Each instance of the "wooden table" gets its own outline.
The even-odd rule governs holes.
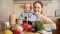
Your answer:
[[[38,31],[34,33],[32,32],[24,32],[24,34],[52,34],[52,32],[47,32],[45,31],[41,32],[43,31]]]
[[[34,32],[36,33],[30,32],[24,32],[24,34],[41,34],[38,32]]]

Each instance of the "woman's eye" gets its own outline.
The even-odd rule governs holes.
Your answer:
[[[39,6],[38,8],[40,8]]]

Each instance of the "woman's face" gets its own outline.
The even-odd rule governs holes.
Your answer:
[[[42,10],[41,4],[37,3],[36,3],[33,8],[35,14],[40,14]]]

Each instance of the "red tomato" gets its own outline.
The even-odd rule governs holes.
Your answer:
[[[24,23],[22,25],[24,29],[24,31],[30,31],[31,25]]]
[[[20,34],[21,32],[22,31],[18,28],[15,28],[14,30],[14,34]]]

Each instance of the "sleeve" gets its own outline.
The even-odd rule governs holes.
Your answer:
[[[56,25],[52,20],[45,16],[42,16],[43,21],[48,24],[49,24],[51,29],[56,29]]]
[[[29,21],[35,21],[36,20],[36,16],[33,14],[31,14],[29,18]]]
[[[19,17],[19,19],[23,20],[23,13],[21,13]]]

